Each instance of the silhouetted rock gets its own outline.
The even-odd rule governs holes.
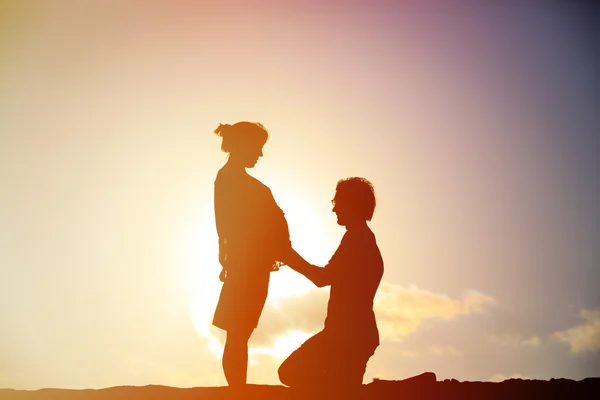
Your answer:
[[[428,372],[403,380],[386,380],[376,379],[371,383],[362,386],[362,399],[404,399],[408,400],[457,399],[508,399],[512,400],[527,399],[600,399],[600,377],[588,378],[578,381],[565,379],[535,380],[510,379],[502,382],[460,382],[454,379],[448,379],[438,382],[434,373]],[[150,385],[141,387],[129,386],[114,387],[97,390],[44,389],[31,391],[24,390],[0,389],[0,400],[123,400],[127,399],[146,400],[227,400],[231,399],[292,400],[308,399],[310,400],[347,398],[330,394],[314,395],[304,396],[286,387],[266,385],[248,385],[244,389],[236,390],[225,387],[178,388]]]

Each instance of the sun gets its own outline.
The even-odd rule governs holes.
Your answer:
[[[221,267],[218,261],[218,240],[214,219],[213,197],[207,196],[202,204],[188,212],[184,219],[182,231],[178,239],[182,244],[180,256],[187,272],[187,288],[191,318],[197,334],[204,339],[209,350],[218,358],[222,357],[224,337],[212,325],[212,319],[222,285],[218,278]],[[336,231],[331,229],[336,227],[334,218],[329,209],[319,210],[308,198],[298,194],[297,186],[279,187],[274,193],[279,206],[284,210],[290,232],[290,239],[295,250],[309,262],[319,266],[324,266],[335,249]],[[281,299],[293,296],[301,296],[317,288],[310,281],[287,266],[282,266],[280,270],[271,274],[267,303],[277,307]],[[286,333],[274,340],[270,347],[252,349],[252,354],[267,354],[277,357],[283,354],[289,354],[291,348],[296,346],[308,337],[308,333],[296,331]]]
[[[282,188],[275,193],[276,199],[279,205],[284,211],[288,224],[293,248],[307,261],[319,266],[324,266],[331,256],[335,247],[335,235],[331,231],[331,222],[336,220],[330,214],[326,214],[312,206],[312,202],[300,194],[298,190],[286,190]],[[314,285],[304,277],[287,266],[283,266],[279,271],[272,273],[268,300],[273,301],[282,297],[296,296],[309,291]]]

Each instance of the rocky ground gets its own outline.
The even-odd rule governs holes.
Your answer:
[[[548,381],[512,379],[497,383],[491,382],[461,382],[454,380],[437,381],[435,374],[425,373],[402,381],[376,380],[363,386],[361,393],[355,393],[363,399],[397,399],[418,400],[441,399],[507,399],[511,400],[526,399],[600,399],[600,377],[576,381],[565,379],[552,379]],[[308,395],[296,393],[291,389],[282,386],[260,385],[249,385],[242,390],[234,391],[227,387],[176,388],[172,387],[150,385],[141,387],[124,386],[93,390],[44,389],[28,391],[24,390],[0,389],[0,400],[115,400],[119,399],[160,400],[166,399],[179,400],[198,400],[259,399],[263,400],[278,399],[286,400],[307,399],[311,400],[326,399],[340,399],[353,397],[339,393],[327,393],[327,387],[315,394]]]

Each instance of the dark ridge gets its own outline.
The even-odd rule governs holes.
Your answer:
[[[459,381],[454,379],[441,381],[437,381],[434,373],[429,372],[404,380],[384,380],[376,379],[372,382],[362,386],[361,393],[356,393],[362,399],[401,399],[412,400],[451,399],[508,399],[512,400],[527,399],[600,399],[600,377],[592,377],[577,381],[567,379],[535,380],[511,379],[500,382]],[[213,387],[179,388],[155,385],[146,386],[121,386],[95,390],[50,389],[28,390],[0,389],[0,400],[123,400],[127,399],[152,400],[226,400],[230,399],[293,400],[343,399],[351,397],[338,393],[331,393],[326,387],[310,395],[295,392],[285,386],[259,385],[249,385],[243,389],[233,390],[227,387]]]

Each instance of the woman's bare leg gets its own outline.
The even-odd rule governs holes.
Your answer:
[[[222,363],[225,376],[229,386],[234,387],[242,386],[246,384],[247,376],[248,352],[248,341],[252,332],[252,329],[248,332],[242,332],[228,331],[223,355]]]

